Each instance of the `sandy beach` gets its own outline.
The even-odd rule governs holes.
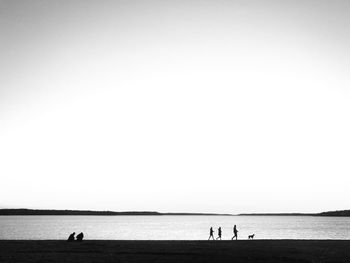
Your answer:
[[[256,240],[250,241],[246,240],[242,241],[117,241],[87,240],[80,243],[69,243],[65,241],[50,240],[46,241],[18,241],[2,240],[0,243],[0,262],[4,263],[7,262],[350,262],[350,241],[330,240]]]

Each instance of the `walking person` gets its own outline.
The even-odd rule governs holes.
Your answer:
[[[214,241],[215,240],[214,235],[214,231],[212,227],[210,229],[210,235],[208,240],[210,240],[211,237]]]
[[[238,231],[236,227],[236,225],[234,225],[233,229],[233,233],[234,235],[231,240],[233,240],[235,237],[237,241],[238,235]]]
[[[221,241],[222,231],[220,226],[218,229],[218,238],[217,236],[216,240],[220,239]]]

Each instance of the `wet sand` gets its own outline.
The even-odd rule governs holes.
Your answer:
[[[92,262],[311,262],[350,262],[350,241],[324,240],[256,240],[250,241],[246,240],[242,241],[119,241],[87,240],[80,243],[77,242],[69,243],[65,241],[16,241],[2,240],[0,243],[0,262],[83,262],[87,263]]]

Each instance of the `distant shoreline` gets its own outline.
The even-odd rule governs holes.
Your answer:
[[[327,217],[350,217],[350,210],[339,210],[335,211],[330,211],[318,213],[242,213],[238,215],[240,216],[308,216]]]
[[[0,209],[0,216],[23,216],[28,215],[32,216],[39,215],[66,216],[107,216],[317,216],[350,217],[350,210],[331,211],[319,213],[251,213],[231,214],[209,213],[163,213],[151,211],[126,211],[122,212],[108,211],[102,211],[80,210],[60,210],[38,209],[26,209]]]
[[[0,216],[27,215],[45,215],[62,216],[66,215],[73,216],[79,216],[83,215],[90,216],[88,215],[95,216],[170,216],[168,215],[177,216],[235,216],[232,214],[227,214],[205,213],[163,213],[151,211],[126,211],[122,212],[108,211],[102,211],[80,210],[63,210],[29,209],[0,209]]]
[[[238,214],[238,216],[320,216],[320,213],[241,213],[243,214]]]

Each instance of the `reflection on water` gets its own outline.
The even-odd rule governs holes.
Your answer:
[[[222,240],[231,239],[233,225],[237,225],[239,239],[247,239],[249,234],[255,234],[255,239],[350,239],[350,218],[340,217],[283,216],[0,216],[0,239],[67,239],[68,235],[73,232],[79,233],[83,231],[86,239],[150,240],[206,240],[209,236],[209,229],[212,225],[215,231],[214,236],[217,237],[217,227],[222,226]]]

